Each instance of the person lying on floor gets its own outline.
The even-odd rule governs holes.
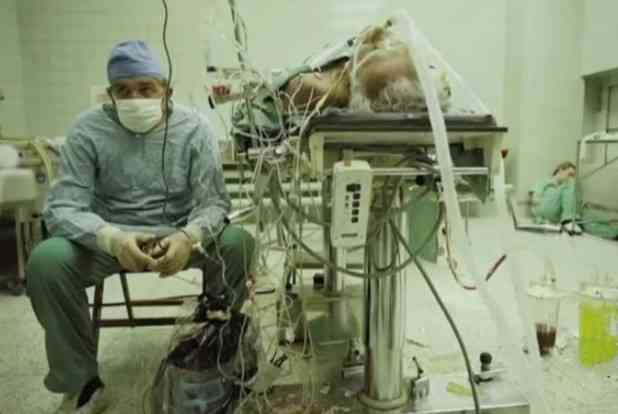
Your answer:
[[[585,232],[595,236],[618,241],[618,227],[606,218],[594,213],[586,212],[579,215],[575,182],[576,166],[571,162],[567,161],[559,164],[554,170],[552,176],[539,182],[532,190],[532,212],[536,222],[540,224],[547,223],[562,225],[565,231],[572,235],[581,234]]]
[[[208,120],[199,113],[169,100],[173,92],[164,75],[159,60],[143,41],[127,41],[114,46],[107,64],[108,92],[113,103],[90,110],[81,115],[70,130],[61,152],[61,176],[51,189],[43,217],[52,237],[39,244],[32,253],[27,266],[27,289],[35,315],[45,331],[45,341],[49,370],[44,382],[48,390],[65,396],[60,412],[87,414],[102,412],[108,404],[97,361],[97,348],[88,309],[87,287],[103,283],[104,278],[121,271],[135,272],[154,271],[164,277],[173,275],[188,267],[201,267],[206,281],[204,296],[224,303],[232,309],[240,309],[247,294],[246,281],[255,244],[252,236],[242,228],[225,224],[231,204],[225,187],[217,139]],[[202,251],[193,248],[201,243]]]

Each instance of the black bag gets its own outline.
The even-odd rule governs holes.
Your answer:
[[[240,389],[257,375],[258,345],[258,337],[249,317],[239,313],[232,313],[229,320],[208,320],[200,328],[197,333],[182,339],[162,362],[155,378],[151,398],[151,413],[156,414],[221,414],[231,412],[239,394]]]

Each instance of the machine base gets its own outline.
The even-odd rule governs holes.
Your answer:
[[[296,360],[290,368],[291,375],[277,379],[276,384],[264,399],[268,401],[269,412],[275,414],[337,414],[341,413],[384,414],[474,414],[474,405],[465,372],[441,375],[426,375],[429,381],[427,397],[415,402],[410,401],[402,407],[390,411],[372,409],[363,404],[360,397],[364,389],[364,370],[356,369],[349,369],[349,344],[344,344],[319,347],[311,358]],[[477,388],[483,414],[531,414],[529,403],[510,377],[508,372],[504,372],[500,377],[488,382],[481,383]],[[263,412],[248,404],[245,412],[252,413]],[[404,395],[409,396],[412,392],[405,388]],[[408,388],[412,381],[408,380],[403,383]],[[294,346],[298,352],[303,346]]]
[[[446,389],[450,383],[465,387],[467,383],[465,374],[430,377],[431,385],[431,393],[427,398],[416,403],[409,403],[400,408],[392,410],[378,410],[365,406],[361,401],[363,382],[362,374],[352,379],[341,380],[331,385],[328,393],[324,392],[324,387],[314,393],[311,405],[303,398],[307,391],[302,385],[283,385],[275,387],[269,399],[272,404],[273,413],[284,413],[288,414],[303,413],[321,413],[406,414],[474,414],[474,406],[471,396],[467,395],[454,394]],[[516,390],[514,384],[507,380],[496,380],[495,382],[483,383],[478,387],[482,414],[530,414],[529,402]]]

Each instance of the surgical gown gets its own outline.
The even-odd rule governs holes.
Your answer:
[[[96,249],[96,232],[108,223],[124,230],[145,230],[159,234],[190,223],[200,226],[206,240],[219,233],[230,207],[230,200],[225,190],[218,143],[207,118],[179,105],[174,105],[169,121],[167,140],[164,144],[164,127],[145,135],[132,133],[121,126],[111,106],[94,109],[81,116],[69,133],[61,154],[63,170],[60,178],[53,187],[43,214],[46,225],[54,236],[62,237]],[[164,161],[161,154],[165,144]],[[167,186],[167,203],[164,202]]]

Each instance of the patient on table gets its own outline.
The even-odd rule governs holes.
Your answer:
[[[531,192],[533,206],[532,210],[535,220],[538,224],[550,223],[555,224],[561,224],[566,231],[571,235],[585,232],[600,237],[610,239],[618,239],[618,224],[609,220],[601,214],[592,212],[588,210],[578,211],[578,206],[575,182],[576,166],[571,162],[566,161],[560,164],[555,168],[552,176],[539,182]]]
[[[415,55],[401,33],[396,19],[390,19],[383,23],[369,27],[353,37],[320,51],[299,64],[273,73],[273,78],[269,85],[264,84],[256,92],[256,97],[250,101],[251,117],[247,112],[248,105],[238,105],[232,116],[233,134],[241,150],[247,145],[244,141],[256,132],[261,136],[272,138],[288,134],[290,128],[298,123],[297,117],[303,114],[307,115],[315,110],[322,111],[331,108],[360,113],[388,112],[402,113],[427,112],[424,95],[414,63]],[[450,107],[452,92],[446,69],[431,51],[427,57],[430,71],[441,108],[445,111]]]
[[[281,94],[287,102],[287,110],[313,108],[323,99],[322,106],[344,108],[357,112],[425,112],[427,108],[417,72],[415,68],[411,49],[394,29],[390,19],[385,24],[373,26],[365,30],[355,39],[342,46],[339,50],[309,70],[296,74],[281,88]],[[431,62],[430,67],[441,106],[446,110],[451,94],[451,89],[444,69],[437,62]]]

